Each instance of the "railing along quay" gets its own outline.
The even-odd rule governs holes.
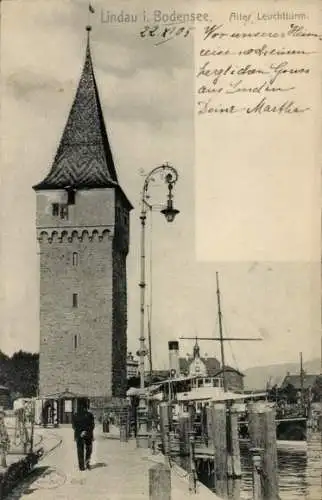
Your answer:
[[[243,472],[241,468],[240,449],[241,442],[239,432],[239,406],[234,404],[216,403],[211,407],[207,408],[206,416],[197,427],[193,412],[182,414],[175,422],[172,417],[171,405],[167,403],[159,403],[159,412],[149,420],[149,446],[154,454],[161,451],[165,458],[166,467],[151,472],[151,480],[154,485],[157,477],[167,482],[171,468],[178,471],[188,479],[190,493],[196,493],[200,483],[205,484],[221,498],[226,498],[233,490],[239,499],[238,492],[241,484],[240,479]],[[243,444],[243,448],[251,459],[252,466],[252,482],[253,500],[279,500],[276,424],[280,421],[276,418],[275,408],[265,402],[248,403],[247,411],[248,415],[247,422],[249,437]],[[134,428],[126,420],[125,416],[119,419],[121,440],[127,440]],[[156,498],[156,491],[152,487],[150,500]],[[322,414],[320,418],[315,419],[322,430]]]
[[[0,478],[0,500],[4,499],[13,488],[17,484],[28,476],[43,454],[43,448],[40,447],[41,441],[35,442],[34,435],[34,422],[35,411],[33,403],[32,403],[14,411],[9,411],[0,410],[0,453],[1,457]]]

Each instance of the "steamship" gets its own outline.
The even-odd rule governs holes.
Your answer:
[[[262,340],[257,338],[253,339],[236,338],[232,339],[224,338],[222,332],[222,322],[218,273],[216,273],[219,326],[219,338],[194,338],[196,342],[188,376],[181,376],[179,353],[179,343],[175,341],[169,341],[169,355],[170,377],[148,388],[148,398],[155,401],[170,401],[173,409],[173,420],[176,421],[183,412],[193,411],[197,429],[205,412],[204,408],[216,402],[230,402],[237,406],[240,416],[240,442],[248,443],[247,402],[261,400],[268,402],[266,392],[245,393],[242,387],[231,387],[227,382],[227,374],[231,368],[225,365],[224,340]],[[277,445],[280,450],[288,447],[301,449],[306,446],[306,418],[286,419],[281,418],[277,415],[276,423],[277,435]],[[200,356],[200,351],[197,340],[219,340],[221,347],[221,366],[212,377],[205,371],[204,361]],[[193,339],[189,337],[180,337],[187,339]]]

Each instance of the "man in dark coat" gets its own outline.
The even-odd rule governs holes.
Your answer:
[[[95,425],[93,414],[88,409],[88,401],[85,397],[78,400],[78,408],[77,413],[74,414],[72,418],[72,424],[74,431],[74,437],[76,442],[77,448],[78,464],[81,471],[85,470],[85,468],[90,469],[90,460],[92,452],[92,446],[94,437],[93,433]]]

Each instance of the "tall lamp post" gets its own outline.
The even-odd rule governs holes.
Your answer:
[[[146,258],[145,251],[145,230],[147,214],[147,208],[152,208],[148,201],[148,190],[150,182],[155,180],[155,177],[158,176],[164,181],[168,189],[167,202],[166,207],[160,211],[165,217],[168,222],[173,222],[179,211],[173,207],[173,188],[178,179],[178,173],[175,168],[166,163],[153,169],[146,177],[143,185],[141,203],[141,211],[140,215],[141,225],[140,273],[140,335],[139,340],[140,344],[140,348],[137,354],[139,358],[140,390],[138,413],[137,448],[148,448],[147,411],[147,406],[145,390],[145,357],[148,353],[145,343],[145,297],[146,281],[145,272],[146,268],[145,263]]]

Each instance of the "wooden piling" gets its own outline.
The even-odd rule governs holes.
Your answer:
[[[262,454],[263,450],[258,448],[250,448],[250,452],[252,456],[252,482],[253,500],[261,500],[262,498],[261,471],[262,473]]]
[[[212,408],[208,406],[207,408],[206,406],[206,427],[207,439],[208,447],[213,449],[214,447],[213,439],[212,420],[212,412],[213,412]]]
[[[318,417],[318,429],[321,433],[322,431],[322,412]]]
[[[236,405],[233,404],[228,407],[227,422],[227,441],[228,461],[227,470],[228,476],[234,479],[241,478],[241,470],[240,447],[239,443],[238,422],[238,409]]]
[[[190,465],[189,458],[190,442],[189,444],[189,432],[191,428],[190,423],[190,418],[189,414],[184,414],[179,417],[179,440],[180,460],[180,464],[183,469],[188,470]]]
[[[128,441],[127,430],[125,426],[121,424],[120,425],[120,442],[126,442]]]
[[[234,479],[230,478],[229,480],[228,478],[228,488],[227,486],[228,494],[228,498],[231,500],[240,500],[242,495],[242,490],[241,479]]]
[[[214,444],[215,466],[214,472],[215,480],[222,481],[227,481],[227,446],[226,423],[226,405],[222,403],[217,403],[213,405],[212,418],[212,440]]]
[[[207,407],[204,407],[203,405],[201,412],[201,436],[203,441],[206,445],[206,446],[208,445],[208,441],[207,422]]]
[[[152,466],[149,470],[149,500],[171,500],[171,475],[170,468],[164,464],[159,463]]]
[[[128,408],[123,408],[120,410],[119,419],[120,438],[120,442],[127,442],[128,440],[128,423],[129,419],[128,414]]]
[[[196,493],[197,483],[196,484],[197,476],[196,470],[195,455],[195,435],[194,431],[190,431],[189,434],[189,491],[195,493]]]
[[[162,450],[164,455],[168,455],[170,451],[169,431],[170,417],[170,410],[169,405],[167,402],[163,402],[161,403],[160,404],[160,430],[161,434]]]
[[[278,491],[278,476],[277,453],[276,432],[275,413],[275,409],[262,401],[257,403],[252,403],[248,405],[249,419],[249,425],[250,447],[262,449],[262,461],[261,466],[258,470],[261,484],[261,496],[263,500],[276,500],[279,498]]]
[[[10,444],[10,440],[9,437],[4,418],[5,416],[4,410],[0,407],[0,464],[3,468],[7,467],[7,461],[6,459]]]

